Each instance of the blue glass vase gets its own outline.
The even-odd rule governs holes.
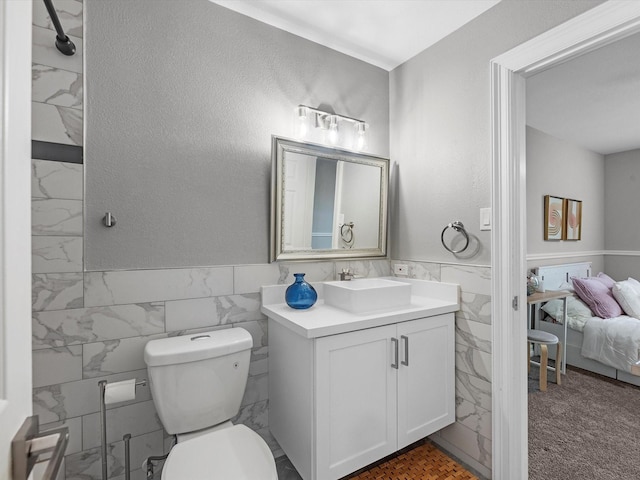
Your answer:
[[[317,293],[313,286],[308,283],[304,280],[304,273],[294,273],[295,281],[286,289],[285,296],[286,303],[292,308],[297,309],[307,309],[314,305],[317,300]]]

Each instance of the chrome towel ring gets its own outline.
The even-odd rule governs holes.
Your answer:
[[[455,254],[460,253],[467,249],[469,242],[469,236],[465,229],[463,224],[459,221],[455,221],[445,226],[441,234],[441,241],[445,249],[450,252]],[[448,228],[453,228],[457,232],[462,234],[465,238],[465,243],[463,247],[458,250],[454,250],[446,245],[444,238],[445,233]]]
[[[352,222],[342,224],[340,227],[340,232],[341,238],[343,242],[348,248],[352,248],[354,243],[354,229],[353,231],[354,223]]]

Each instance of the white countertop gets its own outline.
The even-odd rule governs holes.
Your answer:
[[[311,283],[318,293],[318,301],[311,308],[304,310],[297,310],[288,306],[284,300],[286,285],[262,286],[262,305],[261,310],[266,316],[305,338],[315,338],[396,323],[458,311],[460,307],[459,298],[459,286],[455,284],[393,277],[385,277],[386,279],[412,284],[411,303],[404,307],[380,310],[356,314],[325,304],[323,297],[323,282]],[[351,281],[357,283],[357,279]]]

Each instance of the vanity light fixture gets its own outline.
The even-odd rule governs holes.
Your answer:
[[[310,132],[309,127],[318,128],[327,132],[327,141],[333,145],[338,144],[340,140],[348,142],[351,136],[351,141],[355,150],[361,151],[366,148],[366,133],[368,129],[368,124],[361,120],[346,116],[327,112],[304,105],[300,105],[296,106],[297,137],[304,140]],[[345,122],[353,124],[353,134],[347,129],[341,128],[340,124]],[[342,138],[342,131],[346,138]]]

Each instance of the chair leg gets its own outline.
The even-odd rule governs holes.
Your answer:
[[[547,345],[541,343],[540,347],[541,351],[540,366],[540,378],[539,383],[541,391],[547,391],[547,377],[548,355],[548,350]]]
[[[528,374],[530,373],[531,365],[531,343],[529,342],[527,342],[527,360]]]
[[[562,359],[562,346],[561,342],[557,342],[556,361],[556,381],[557,385],[561,385],[561,381]]]

